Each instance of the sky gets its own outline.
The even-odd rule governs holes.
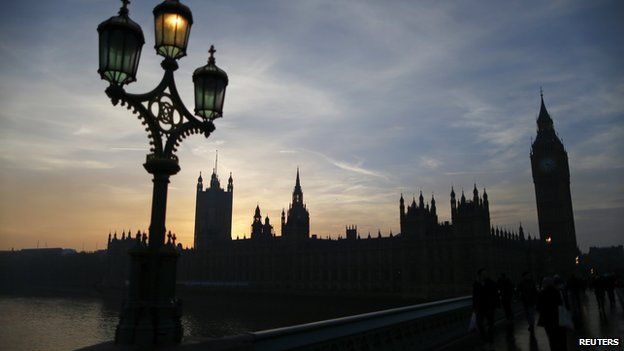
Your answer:
[[[176,73],[177,85],[186,106],[193,107],[191,72],[206,63],[208,46],[215,44],[217,64],[230,75],[223,115],[209,139],[195,135],[185,140],[179,149],[181,171],[170,180],[167,225],[185,246],[193,246],[196,181],[200,171],[207,177],[212,171],[216,149],[219,153],[218,172],[224,186],[231,171],[234,179],[233,237],[249,235],[255,204],[278,225],[281,210],[289,204],[297,170],[300,166],[304,198],[311,215],[311,232],[322,237],[344,235],[344,225],[358,225],[360,234],[399,232],[398,198],[402,192],[408,199],[422,191],[426,199],[435,194],[440,221],[450,220],[449,192],[452,184],[456,191],[488,188],[492,225],[515,230],[520,222],[533,236],[538,232],[535,199],[529,157],[531,138],[535,136],[540,86],[557,131],[568,150],[577,238],[580,248],[624,244],[624,64],[624,4],[620,1],[318,1],[186,1],[194,16],[188,51]],[[124,108],[112,106],[104,92],[107,85],[97,74],[97,24],[117,13],[119,1],[87,0],[29,1],[8,2],[0,29],[0,249],[35,247],[65,247],[88,251],[104,248],[109,231],[148,230],[152,180],[142,167],[148,148],[148,139],[139,121]],[[142,26],[146,38],[136,81],[126,89],[139,94],[151,90],[161,78],[160,58],[154,50],[152,9],[158,1],[132,1],[129,16]]]

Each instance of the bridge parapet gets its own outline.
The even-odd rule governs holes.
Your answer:
[[[293,350],[305,351],[344,350],[431,350],[446,344],[453,340],[466,335],[470,316],[472,312],[472,300],[470,296],[456,298],[363,314],[299,325],[250,333],[218,339],[206,340],[196,343],[183,345],[183,349],[194,350],[229,350],[246,351],[255,350],[270,351]]]

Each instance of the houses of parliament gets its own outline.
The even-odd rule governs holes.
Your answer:
[[[206,187],[200,174],[197,185],[194,248],[181,251],[178,269],[178,281],[270,292],[287,292],[402,295],[426,299],[469,293],[477,269],[485,266],[493,276],[503,272],[517,280],[525,270],[541,275],[549,270],[564,273],[572,269],[578,252],[573,218],[567,153],[555,130],[542,96],[537,123],[537,135],[531,147],[530,159],[535,190],[540,235],[533,237],[525,234],[521,225],[515,232],[497,228],[490,220],[490,200],[485,189],[481,191],[475,185],[471,194],[457,193],[450,188],[451,221],[439,222],[435,198],[426,201],[422,195],[407,201],[401,194],[398,200],[400,234],[360,236],[356,226],[346,226],[344,235],[337,239],[324,239],[310,234],[310,214],[306,206],[300,173],[297,168],[291,204],[281,212],[279,236],[268,216],[263,219],[259,206],[255,208],[248,237],[232,239],[231,231],[234,184],[231,173],[226,186],[222,187],[215,167]],[[121,245],[121,240],[109,240],[109,248]]]

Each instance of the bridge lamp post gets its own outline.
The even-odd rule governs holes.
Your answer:
[[[227,74],[216,66],[214,56],[214,46],[209,49],[210,56],[207,65],[197,68],[193,75],[195,102],[194,115],[185,107],[178,93],[174,78],[174,71],[178,68],[177,61],[185,55],[193,19],[190,9],[176,0],[166,0],[154,8],[155,46],[157,54],[165,57],[161,64],[164,74],[159,84],[151,91],[141,94],[126,93],[123,86],[135,81],[142,47],[145,41],[141,27],[128,17],[128,0],[122,0],[122,6],[118,14],[101,23],[97,28],[99,36],[99,75],[110,84],[105,91],[114,105],[120,104],[133,112],[144,126],[149,138],[150,151],[143,166],[153,177],[153,191],[149,240],[137,240],[137,245],[129,251],[131,258],[131,268],[127,299],[124,303],[115,335],[115,343],[151,346],[180,343],[183,333],[181,323],[181,302],[175,297],[176,265],[178,254],[172,242],[165,243],[165,225],[167,194],[169,178],[180,170],[178,159],[175,154],[179,145],[185,137],[197,133],[209,137],[215,128],[212,120],[221,117],[226,87],[228,83]]]

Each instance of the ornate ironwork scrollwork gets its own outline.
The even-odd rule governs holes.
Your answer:
[[[145,127],[150,143],[150,153],[147,159],[169,159],[178,162],[175,153],[180,143],[185,137],[194,134],[204,134],[207,138],[215,129],[212,121],[196,117],[185,107],[177,91],[173,73],[177,67],[163,64],[165,72],[161,81],[156,88],[145,94],[134,94],[128,93],[120,86],[111,85],[105,90],[114,105],[120,103],[137,116]]]

